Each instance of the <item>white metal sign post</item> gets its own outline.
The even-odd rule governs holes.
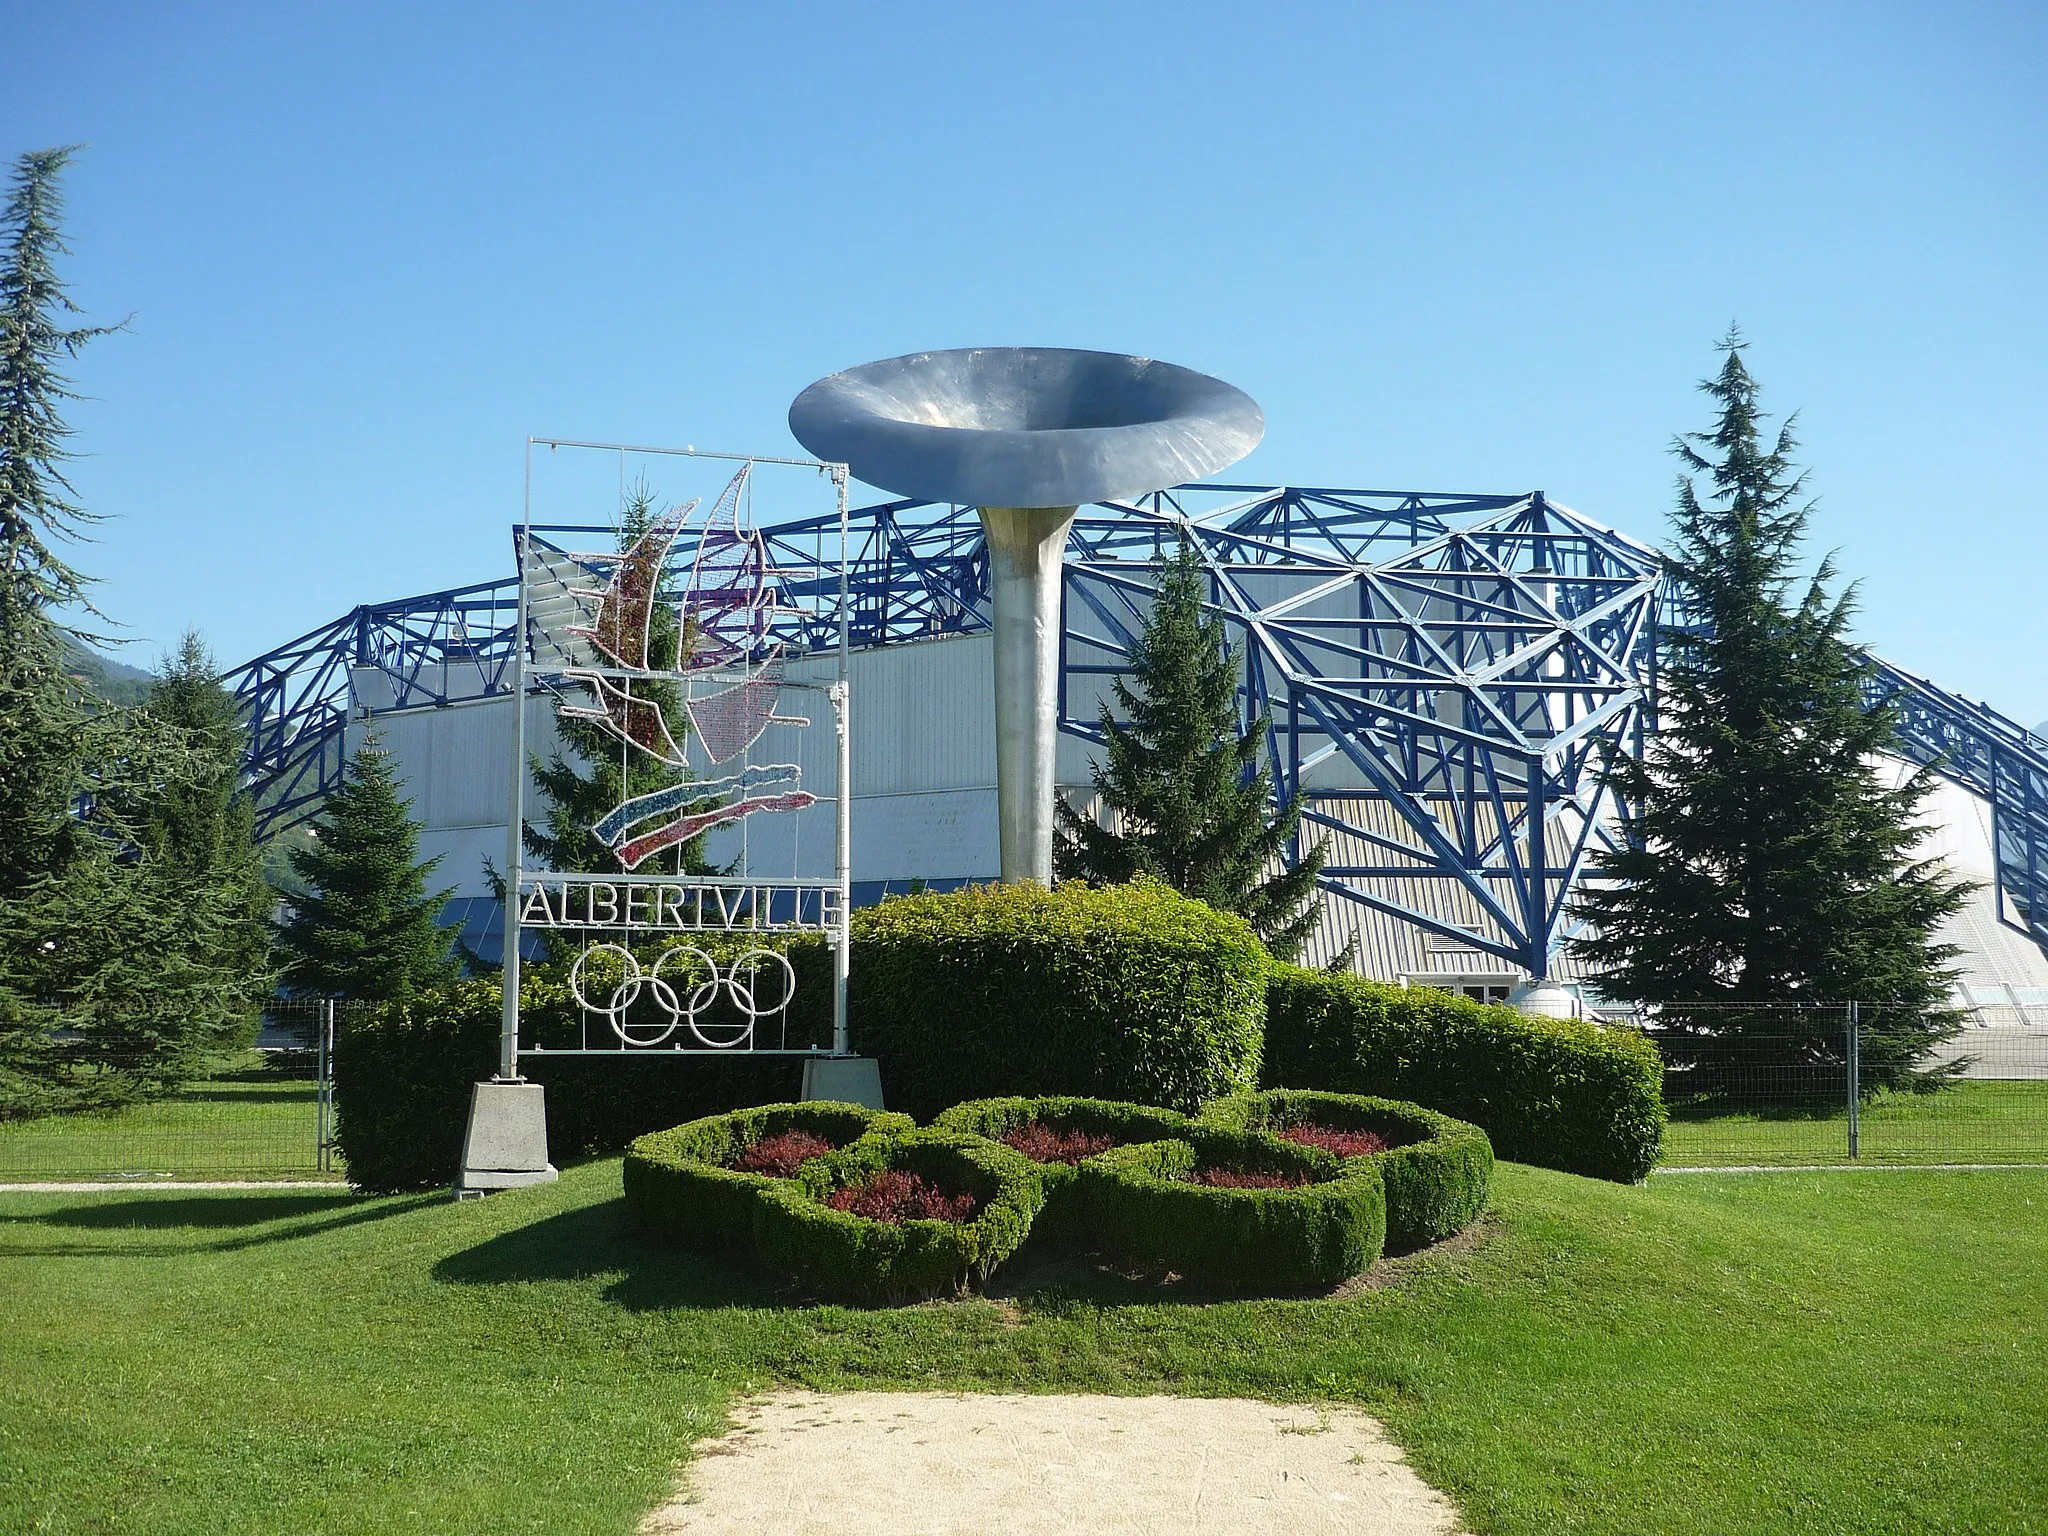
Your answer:
[[[497,1075],[475,1087],[458,1196],[549,1180],[543,1088],[521,1077],[521,1056],[756,1054],[806,1058],[804,1095],[880,1101],[879,1073],[850,1052],[847,1003],[851,896],[850,693],[848,679],[847,468],[826,461],[533,438],[527,441],[524,509],[516,543],[520,571],[511,673],[513,751],[508,794],[500,1051]],[[731,461],[740,468],[699,526],[696,502],[673,509],[617,554],[571,556],[536,541],[533,516],[535,447]],[[763,466],[814,469],[831,477],[839,527],[836,675],[829,681],[788,676],[773,624],[778,588],[745,510],[752,471]],[[801,812],[822,798],[802,787],[799,763],[755,764],[750,750],[769,725],[808,726],[809,718],[774,713],[782,695],[811,696],[832,709],[834,839],[832,876],[658,873],[637,866],[714,829],[736,827],[755,813]],[[558,696],[560,715],[593,721],[621,750],[621,805],[591,828],[615,854],[620,868],[599,873],[529,870],[523,836],[528,769],[527,704],[536,684]],[[578,946],[566,977],[579,1028],[541,1043],[521,1041],[521,940],[527,928],[556,934],[558,951]],[[831,951],[832,1020],[830,1048],[790,1035],[798,972],[785,952],[791,938],[818,934]],[[672,546],[683,536],[697,539],[673,657],[656,657],[648,640]],[[624,768],[642,753],[675,770],[656,791],[631,796]],[[670,721],[660,699],[688,717]]]

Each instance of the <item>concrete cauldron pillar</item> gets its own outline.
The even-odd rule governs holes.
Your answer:
[[[1078,507],[1042,508],[979,507],[988,547],[994,619],[994,695],[1001,876],[1007,882],[1033,880],[1050,885],[1052,872],[1064,548]]]

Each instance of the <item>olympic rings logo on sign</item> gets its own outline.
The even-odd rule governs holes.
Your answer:
[[[764,948],[748,949],[723,967],[714,957],[690,945],[667,949],[648,967],[621,944],[593,944],[579,955],[567,978],[570,990],[583,1010],[603,1016],[616,1036],[627,1046],[650,1047],[662,1044],[681,1027],[708,1049],[735,1049],[748,1045],[760,1020],[783,1012],[793,997],[797,978],[787,956]],[[626,1014],[645,992],[668,1021],[664,1027],[654,1020],[629,1025]],[[713,1023],[704,1018],[723,993],[740,1018]]]

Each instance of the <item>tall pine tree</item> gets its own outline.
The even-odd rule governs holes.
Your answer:
[[[1216,908],[1243,916],[1276,955],[1288,960],[1296,956],[1317,925],[1316,880],[1326,854],[1320,842],[1290,870],[1281,857],[1299,827],[1299,797],[1272,813],[1270,776],[1258,762],[1258,745],[1269,724],[1262,716],[1240,731],[1237,712],[1237,670],[1220,617],[1203,613],[1206,575],[1199,557],[1184,538],[1165,567],[1132,659],[1131,684],[1115,678],[1112,694],[1128,725],[1106,705],[1101,716],[1108,760],[1095,764],[1092,777],[1107,822],[1081,815],[1063,801],[1058,806],[1057,874],[1113,883],[1148,874]]]
[[[218,771],[218,755],[143,711],[111,708],[71,677],[64,647],[80,638],[76,622],[92,615],[87,579],[58,552],[94,522],[65,478],[69,433],[62,410],[73,397],[62,366],[108,328],[69,324],[76,311],[59,277],[61,177],[73,151],[56,148],[19,157],[6,206],[0,268],[0,1117],[109,1101],[168,1085],[195,1070],[209,1051],[242,1038],[267,979],[226,936],[248,927],[246,889],[189,879],[149,844],[144,827],[154,805]]]
[[[1946,963],[1957,951],[1936,941],[1935,930],[1968,896],[1938,863],[1914,857],[1932,774],[1923,768],[1896,782],[1884,762],[1899,749],[1893,709],[1865,702],[1871,664],[1848,639],[1854,587],[1832,597],[1833,561],[1802,582],[1797,558],[1810,513],[1789,422],[1768,444],[1740,334],[1729,332],[1720,373],[1700,386],[1720,407],[1713,430],[1679,438],[1677,540],[1665,563],[1683,618],[1666,636],[1657,700],[1659,730],[1640,759],[1616,757],[1606,770],[1629,813],[1627,845],[1600,859],[1574,910],[1592,926],[1575,947],[1611,997],[1657,1005],[1667,1059],[1711,1092],[1730,1057],[1795,1065],[1839,1062],[1846,1048],[1838,1009],[1786,1009],[1785,1004],[1862,1002],[1865,1008],[1864,1081],[1873,1085],[1931,1080],[1917,1065],[1931,1046],[1955,1033]]]
[[[65,472],[71,433],[62,416],[66,401],[75,399],[62,365],[109,328],[64,323],[78,312],[56,270],[56,257],[68,253],[60,232],[62,173],[75,152],[71,147],[25,153],[17,161],[4,215],[6,250],[0,257],[0,897],[20,893],[26,883],[63,867],[79,846],[79,831],[69,811],[81,790],[80,770],[88,755],[88,700],[64,669],[65,612],[89,612],[86,578],[59,555],[57,545],[77,540],[95,518],[78,504]]]
[[[440,859],[418,860],[417,828],[392,776],[386,752],[370,737],[349,760],[344,783],[328,797],[315,823],[316,843],[291,852],[290,863],[305,891],[294,898],[277,936],[287,984],[306,994],[386,1001],[447,984],[459,974],[450,932],[438,920],[450,892],[428,893],[428,880]]]

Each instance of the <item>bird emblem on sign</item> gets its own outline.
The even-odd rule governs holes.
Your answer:
[[[735,763],[771,724],[808,725],[807,719],[774,713],[782,687],[783,650],[772,638],[775,597],[764,539],[742,510],[752,465],[743,465],[700,524],[693,524],[697,500],[674,508],[651,523],[620,556],[592,600],[573,605],[574,622],[563,626],[564,678],[588,689],[588,703],[562,702],[559,714],[595,721],[625,745],[673,768],[689,770],[688,756],[658,697],[636,682],[679,684],[687,728],[714,769]],[[720,775],[693,779],[626,800],[592,827],[628,871],[655,853],[758,812],[801,810],[817,800],[801,788],[798,764],[742,765]],[[653,654],[653,620],[673,553],[695,531],[695,548],[680,607],[677,653],[670,668]]]

